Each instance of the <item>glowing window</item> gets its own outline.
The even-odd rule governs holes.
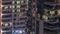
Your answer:
[[[9,7],[7,6],[6,5],[4,9],[7,9]]]
[[[17,5],[16,8],[20,9],[20,5]]]
[[[60,14],[60,10],[59,9],[57,13],[58,13],[59,16]]]
[[[8,23],[6,23],[5,26],[8,26]]]
[[[15,5],[12,5],[11,8],[15,8]]]
[[[10,23],[10,26],[12,26],[12,23]]]
[[[25,8],[25,10],[28,10],[28,8]]]
[[[20,1],[17,1],[17,4],[20,4]]]
[[[26,14],[22,13],[18,16],[26,16],[24,15]]]
[[[21,1],[21,4],[25,2],[23,1]]]
[[[44,20],[48,20],[48,16],[44,15],[43,14],[43,18]]]
[[[50,11],[50,14],[55,14],[55,12],[54,11]]]
[[[20,9],[17,9],[17,12],[20,12]]]

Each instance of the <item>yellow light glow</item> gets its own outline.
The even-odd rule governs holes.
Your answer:
[[[15,7],[15,5],[10,5],[9,7],[14,9]]]
[[[43,19],[47,21],[48,20],[48,16],[44,15],[43,14]]]
[[[10,23],[10,26],[12,26],[12,23]]]
[[[58,15],[60,15],[60,10],[57,11]]]
[[[21,1],[21,4],[25,2],[23,1]]]
[[[5,6],[5,9],[9,8],[7,7],[9,6]]]
[[[8,26],[8,23],[6,23],[5,26]]]
[[[20,1],[17,1],[17,4],[20,4]]]
[[[20,9],[17,9],[17,12],[20,12]]]
[[[28,10],[28,6],[27,8],[24,9],[27,10]]]
[[[55,13],[54,11],[50,11],[51,16],[52,14],[56,14]]]
[[[20,5],[15,6],[19,9],[20,9]]]
[[[15,8],[15,5],[10,6],[13,8]]]

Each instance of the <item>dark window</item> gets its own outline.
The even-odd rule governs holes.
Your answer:
[[[12,30],[12,28],[4,28],[1,30]]]
[[[11,19],[2,19],[2,22],[11,22],[13,20]]]
[[[10,10],[6,10],[8,11],[2,11],[3,15],[5,13],[12,13],[12,11]]]
[[[27,18],[20,18],[20,20],[25,20]]]
[[[3,15],[2,18],[8,18],[12,17],[12,15]]]
[[[23,4],[22,6],[21,4],[21,8],[25,8],[27,6]]]
[[[13,21],[16,21],[16,18],[13,18]]]

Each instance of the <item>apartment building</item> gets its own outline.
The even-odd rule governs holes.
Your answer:
[[[1,34],[9,34],[7,33],[12,34],[60,34],[60,30],[59,32],[60,28],[60,22],[59,24],[60,20],[60,0],[0,0],[0,21],[1,25],[0,26]]]
[[[42,33],[39,34],[59,34],[60,31],[59,30],[60,30],[60,26],[59,26],[60,24],[59,22],[60,22],[59,16],[60,17],[60,11],[59,10],[60,10],[60,5],[59,5],[59,1],[58,0],[38,0],[38,2],[39,4],[38,4],[38,6],[37,6],[39,9],[37,9],[38,10],[38,13],[41,17],[38,18],[39,19],[39,18],[42,18],[40,20],[42,20],[43,22],[40,21],[41,23],[40,24],[42,23],[43,26],[40,25],[39,27],[40,27],[40,30],[42,30],[40,32],[42,31]],[[42,27],[43,29],[41,29]],[[39,3],[40,2],[40,3]]]
[[[2,33],[0,34],[26,34],[25,29],[26,31],[26,25],[27,21],[26,23],[27,16],[26,15],[28,8],[28,0],[1,0],[2,4],[1,2],[2,8],[2,12],[0,9],[1,16],[2,18],[0,23],[2,23],[1,27],[0,27],[2,31],[1,30]]]

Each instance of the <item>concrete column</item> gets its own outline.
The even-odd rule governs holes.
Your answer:
[[[39,34],[44,34],[44,30],[43,23],[44,23],[41,19],[39,22]]]
[[[1,23],[2,17],[1,15],[2,11],[2,0],[0,0],[0,34],[2,34],[1,29],[2,31],[1,25],[2,27],[2,21]]]

